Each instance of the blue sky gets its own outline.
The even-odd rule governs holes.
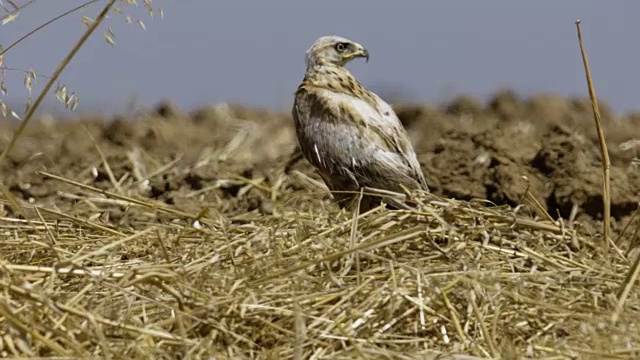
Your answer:
[[[412,100],[434,103],[446,100],[459,93],[469,93],[483,99],[500,88],[511,88],[524,95],[539,92],[586,96],[587,92],[574,21],[580,17],[598,96],[619,112],[640,110],[640,47],[637,38],[640,33],[640,1],[553,0],[523,1],[506,0],[394,1],[370,0],[366,1],[234,0],[153,0],[154,6],[164,9],[164,19],[148,17],[143,9],[129,6],[123,9],[134,18],[144,20],[147,30],[125,23],[122,16],[113,15],[104,23],[116,33],[116,47],[109,46],[101,35],[106,27],[90,39],[60,78],[68,87],[81,95],[80,110],[100,109],[110,112],[122,111],[132,102],[151,106],[163,99],[170,99],[186,110],[199,105],[229,101],[288,111],[296,87],[304,73],[304,52],[318,36],[330,34],[345,36],[366,46],[372,55],[369,63],[355,62],[349,65],[350,70],[367,86],[382,93],[400,91]],[[5,56],[5,64],[11,67],[36,70],[40,74],[50,74],[86,28],[80,21],[82,16],[94,17],[106,2],[104,0],[44,29]],[[82,3],[75,0],[38,0],[23,11],[16,21],[0,27],[0,44],[6,46],[23,34],[54,16]],[[9,72],[8,79],[9,95],[3,99],[8,102],[23,101],[26,95],[20,74]]]

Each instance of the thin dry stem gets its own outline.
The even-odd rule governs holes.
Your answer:
[[[85,42],[100,24],[114,4],[116,0],[109,0],[94,22],[91,25],[85,32],[67,55],[62,61],[56,69],[54,73],[48,81],[34,103],[30,108],[20,125],[13,135],[9,143],[0,155],[0,163],[2,163],[6,157],[12,150],[16,142],[21,135],[50,89],[63,71]]]
[[[4,55],[14,47],[21,43],[23,41],[30,37],[37,32],[41,30],[51,24],[91,4],[98,2],[100,0],[92,0],[87,2],[65,12],[53,18],[39,26],[30,31],[11,44],[7,47],[0,51],[0,56]],[[32,1],[28,2],[30,3],[24,5],[23,7],[31,3]]]
[[[587,56],[586,51],[583,45],[582,36],[580,25],[581,21],[577,20],[575,23],[577,28],[578,38],[587,81],[589,94],[599,141],[599,148],[601,155],[601,160],[603,172],[603,248],[608,251],[611,239],[611,200],[610,169],[610,160],[608,152],[600,114]]]
[[[640,254],[636,255],[636,259],[630,269],[623,283],[621,288],[618,293],[618,300],[614,312],[612,316],[612,321],[617,322],[624,308],[624,306],[632,290],[636,286],[640,273]]]

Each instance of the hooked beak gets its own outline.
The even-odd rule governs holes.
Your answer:
[[[365,58],[365,62],[368,63],[369,59],[369,53],[367,49],[363,48],[361,51],[361,56]]]
[[[361,45],[359,44],[354,44],[356,49],[352,52],[343,56],[346,59],[352,59],[358,57],[365,58],[365,62],[367,62],[368,64],[369,58],[369,54],[368,50]]]

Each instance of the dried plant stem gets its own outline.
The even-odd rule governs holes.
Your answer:
[[[23,208],[19,202],[12,194],[10,190],[6,187],[2,181],[1,179],[0,181],[0,193],[6,198],[10,205],[13,209],[15,213],[17,213],[23,217],[24,219],[28,219],[28,218]]]
[[[637,245],[638,236],[640,233],[640,221],[636,221],[636,225],[634,230],[629,241],[629,244],[627,249],[625,253],[625,257],[628,257],[631,252]]]
[[[51,351],[61,356],[67,356],[71,353],[68,350],[56,343],[47,339],[47,337],[34,329],[32,325],[24,322],[19,318],[14,315],[14,311],[8,307],[8,305],[3,302],[0,302],[0,315],[6,319],[4,320],[14,327],[30,335],[40,343],[44,345]]]
[[[500,354],[495,343],[493,338],[491,334],[487,328],[487,324],[484,320],[476,301],[476,294],[472,289],[469,293],[469,301],[472,306],[474,314],[476,317],[482,333],[488,346],[491,353],[494,357],[498,358]]]
[[[104,168],[108,175],[109,179],[117,193],[123,195],[123,191],[110,166],[106,156],[92,135],[90,131],[86,125],[84,128],[88,136],[94,145],[101,159]]]
[[[59,76],[86,41],[100,24],[114,4],[116,0],[110,0],[100,13],[94,22],[89,27],[74,46],[67,56],[63,60],[59,65],[32,106],[27,113],[24,119],[12,137],[8,145],[0,155],[0,163],[5,159],[14,146],[16,141],[22,134],[26,126],[32,118],[41,103]]]
[[[640,212],[640,204],[638,204],[638,206],[631,216],[622,230],[615,241],[614,244],[619,245],[621,240],[623,236],[626,232],[631,224],[633,223]],[[629,243],[629,248],[630,250],[633,244]]]
[[[537,211],[539,214],[552,223],[555,223],[554,219],[550,215],[542,205],[530,191],[530,181],[527,176],[523,176],[522,179],[524,188],[525,188],[524,200],[529,202],[533,209]]]
[[[612,321],[617,322],[624,308],[624,305],[628,297],[640,274],[640,255],[637,255],[633,265],[627,275],[618,294],[618,301],[616,307],[612,316]]]
[[[364,194],[364,190],[361,188],[360,194],[357,199],[355,208],[352,217],[353,220],[350,235],[350,247],[353,248],[356,246],[356,242],[358,237],[358,223],[360,212],[360,205],[363,199]],[[353,252],[353,260],[356,266],[357,280],[358,285],[362,283],[362,277],[360,269],[360,260],[358,252]]]
[[[597,100],[588,62],[586,51],[583,45],[582,36],[580,25],[581,21],[577,20],[575,23],[577,28],[578,39],[586,75],[589,94],[597,130],[601,155],[601,161],[603,169],[603,196],[604,212],[603,217],[604,221],[603,228],[603,246],[606,252],[609,249],[611,240],[610,235],[610,224],[611,218],[610,209],[611,205],[610,192],[610,161],[604,134],[599,110]]]
[[[209,225],[214,225],[202,218],[202,216],[197,214],[191,214],[177,210],[175,208],[155,203],[155,202],[143,200],[118,194],[110,191],[103,190],[58,176],[41,171],[37,173],[46,177],[53,179],[93,192],[99,193],[106,196],[125,201],[129,203],[138,205],[172,214],[180,217],[194,220],[198,220]]]
[[[178,341],[186,343],[191,343],[190,339],[182,339],[175,335],[164,331],[147,328],[138,327],[134,325],[123,324],[112,320],[100,317],[83,310],[61,303],[45,300],[42,297],[32,293],[20,287],[11,284],[3,280],[0,280],[0,287],[24,298],[28,298],[32,301],[56,308],[56,310],[88,320],[98,324],[113,326],[123,330],[130,331],[135,333],[153,336],[161,339]]]
[[[23,41],[42,29],[54,22],[65,17],[66,16],[87,6],[97,2],[100,0],[91,0],[74,8],[63,13],[55,17],[34,29],[21,37],[6,48],[0,52],[0,57]]]
[[[5,16],[1,17],[0,20],[4,20],[11,16],[13,16],[23,9],[32,4],[35,0],[30,0],[25,3],[19,6],[18,6],[11,1],[6,1],[14,7],[13,11],[11,11],[6,8],[3,8],[6,12]]]

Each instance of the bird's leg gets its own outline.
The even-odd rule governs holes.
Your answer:
[[[285,174],[289,173],[293,167],[295,165],[301,160],[302,160],[304,156],[300,148],[301,147],[296,146],[296,147],[289,157],[289,159],[285,165],[284,170]]]

